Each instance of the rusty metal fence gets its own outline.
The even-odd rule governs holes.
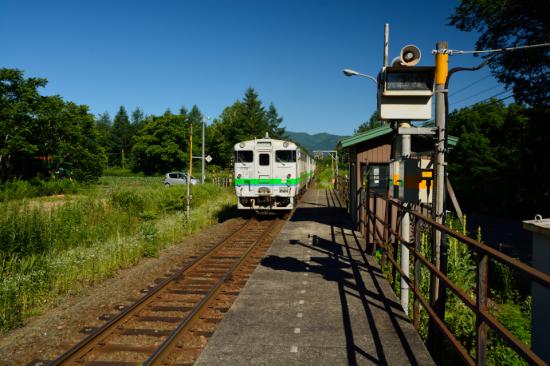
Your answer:
[[[488,328],[499,336],[529,364],[546,365],[546,363],[491,314],[488,307],[488,278],[489,258],[512,269],[545,287],[550,288],[550,276],[518,260],[506,255],[491,247],[451,229],[431,219],[424,208],[416,206],[405,206],[395,199],[380,195],[360,187],[357,192],[362,201],[356,207],[360,225],[359,229],[366,239],[368,253],[373,255],[381,251],[381,270],[387,274],[395,289],[396,271],[412,290],[413,303],[412,308],[412,322],[418,331],[420,323],[420,305],[429,317],[431,327],[446,338],[452,347],[467,365],[483,365],[487,364]],[[438,267],[433,250],[433,239],[438,231],[443,239],[451,237],[466,245],[476,256],[476,286],[474,295],[469,294],[450,279],[448,275]],[[441,304],[433,300],[449,291],[474,313],[476,318],[475,329],[475,350],[471,353],[458,339],[446,323],[444,313],[445,303]],[[401,245],[408,247],[412,262],[411,275],[407,276],[402,269],[398,260],[397,251]],[[430,258],[421,253],[421,233],[429,232],[432,239]],[[430,288],[428,296],[423,295],[420,288],[422,267],[430,271]],[[411,240],[407,241],[400,236],[401,222],[404,215],[409,215],[410,220]],[[347,200],[349,193],[347,182],[341,180],[338,191],[343,200]],[[428,349],[433,346],[428,339]],[[432,354],[439,352],[431,348]]]
[[[225,187],[231,187],[233,183],[233,179],[230,177],[212,177],[211,179],[211,183],[218,186]]]

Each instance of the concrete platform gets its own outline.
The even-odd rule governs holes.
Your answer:
[[[350,229],[350,222],[344,209],[340,208],[335,194],[331,191],[310,189],[302,199],[294,215],[277,237],[267,255],[255,271],[232,307],[227,313],[195,365],[434,365],[431,357],[400,305],[389,284],[383,277],[373,258],[363,256],[358,247],[364,247],[358,234]]]

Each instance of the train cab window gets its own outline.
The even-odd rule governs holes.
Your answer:
[[[265,153],[261,153],[263,154],[259,154],[259,165],[262,166],[268,166],[270,163],[269,154]]]
[[[296,150],[277,150],[275,155],[276,159],[276,163],[277,162],[287,163],[296,162]]]
[[[253,162],[253,151],[251,150],[242,150],[240,151],[236,151],[236,156],[235,161],[239,163],[249,163]]]

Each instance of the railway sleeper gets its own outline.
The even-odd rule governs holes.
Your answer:
[[[131,328],[129,329],[124,329],[121,333],[122,335],[131,336],[142,336],[161,337],[165,337],[170,335],[172,331],[170,330],[147,329]]]
[[[190,311],[195,307],[191,306],[170,306],[157,305],[153,306],[150,306],[148,309],[152,311],[165,312],[188,312]]]
[[[207,293],[209,291],[207,290],[203,290],[185,289],[171,289],[167,292],[174,294],[180,294],[184,295],[189,294],[195,294],[202,295]]]
[[[136,321],[145,322],[152,322],[173,323],[179,323],[182,319],[181,317],[177,317],[157,316],[138,316]]]
[[[149,354],[155,352],[157,348],[156,346],[138,346],[130,344],[118,344],[108,343],[98,348],[94,348],[94,351],[97,351],[105,353],[121,352],[142,353]]]

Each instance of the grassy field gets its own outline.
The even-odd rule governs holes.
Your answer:
[[[1,188],[2,196],[0,207],[3,213],[0,217],[0,330],[4,331],[20,326],[28,316],[38,313],[55,302],[61,295],[80,291],[83,287],[110,277],[118,269],[134,265],[142,258],[148,256],[158,256],[160,250],[181,240],[186,236],[218,221],[220,216],[234,205],[234,198],[231,190],[209,184],[194,186],[192,190],[191,219],[188,223],[184,216],[186,187],[180,186],[165,188],[160,177],[134,177],[112,176],[101,178],[97,184],[82,186],[71,183],[56,183],[51,186],[66,185],[69,189],[52,189],[49,196],[40,197],[44,191],[33,188],[32,184],[25,182],[17,182]],[[8,192],[20,192],[14,196]]]

